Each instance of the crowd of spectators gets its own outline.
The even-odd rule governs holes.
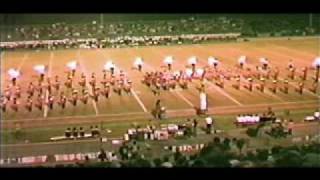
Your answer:
[[[101,23],[96,21],[86,22],[59,22],[51,24],[21,25],[9,25],[0,27],[1,39],[2,42],[32,41],[38,43],[32,43],[28,45],[16,44],[12,44],[9,46],[1,44],[1,48],[24,47],[42,47],[46,44],[50,44],[50,46],[64,46],[77,47],[85,41],[85,45],[89,47],[93,45],[97,47],[115,47],[128,46],[151,45],[164,45],[171,44],[194,43],[216,40],[230,40],[235,39],[240,36],[259,36],[266,33],[270,36],[293,35],[305,35],[318,33],[319,29],[308,27],[307,19],[301,15],[299,18],[289,16],[281,21],[277,21],[273,18],[266,16],[265,18],[238,16],[240,17],[214,16],[207,18],[202,18],[190,15],[188,18],[184,17],[180,19],[162,20],[156,20],[140,21],[138,20]],[[60,40],[54,43],[44,43],[44,40]]]

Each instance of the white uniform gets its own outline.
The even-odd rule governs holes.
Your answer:
[[[207,97],[205,93],[203,92],[201,92],[200,95],[200,109],[203,111],[207,110]]]

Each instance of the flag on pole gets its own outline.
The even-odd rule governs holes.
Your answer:
[[[67,63],[67,67],[71,70],[75,70],[77,68],[78,64],[76,61],[72,61]]]
[[[36,65],[35,67],[34,65],[34,69],[37,73],[41,74],[44,74],[46,70],[46,66],[44,65]]]
[[[13,78],[17,78],[21,75],[19,70],[17,70],[13,68],[9,69],[8,72],[9,76],[13,79]]]
[[[111,61],[113,60],[110,60],[106,62],[104,66],[104,69],[107,70],[111,70],[112,68],[115,69],[115,64]]]
[[[134,62],[134,67],[138,68],[140,64],[141,67],[143,64],[143,59],[141,57],[137,57]]]
[[[238,63],[243,65],[246,64],[246,56],[240,56],[238,60]]]
[[[188,61],[189,66],[190,65],[195,64],[193,65],[197,64],[197,57],[195,56],[193,56],[189,58]]]
[[[316,68],[316,67],[320,67],[320,57],[319,57],[315,58],[315,59],[312,65],[312,66]]]
[[[219,64],[219,61],[215,58],[210,56],[208,59],[208,65],[211,66],[215,66]]]
[[[173,57],[172,56],[169,56],[165,57],[165,58],[163,62],[164,62],[164,64],[168,65],[173,63]]]

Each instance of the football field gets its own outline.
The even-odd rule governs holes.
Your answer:
[[[7,128],[13,128],[17,123],[22,124],[26,127],[43,127],[61,124],[74,124],[116,120],[145,119],[152,119],[151,112],[155,105],[156,100],[160,98],[167,111],[169,117],[175,117],[192,116],[196,114],[194,108],[200,105],[199,92],[197,88],[200,84],[200,80],[193,80],[188,89],[184,90],[179,88],[173,90],[161,91],[160,96],[155,96],[151,90],[141,82],[144,73],[163,69],[163,59],[169,55],[174,57],[172,71],[185,70],[187,63],[187,59],[195,55],[198,59],[197,67],[201,68],[207,66],[207,60],[210,55],[220,60],[219,68],[233,72],[237,72],[236,66],[239,56],[247,56],[247,67],[253,69],[261,64],[259,58],[264,57],[269,59],[272,68],[277,66],[280,70],[279,79],[281,81],[288,76],[289,72],[286,68],[290,59],[297,68],[295,80],[289,79],[289,94],[279,91],[275,94],[268,88],[272,86],[272,79],[267,79],[265,91],[261,92],[255,88],[258,80],[254,78],[254,88],[252,92],[244,88],[236,89],[232,86],[236,81],[232,79],[225,81],[224,89],[217,86],[214,81],[206,81],[206,88],[209,110],[208,114],[234,114],[265,111],[269,106],[278,109],[315,109],[319,107],[319,84],[315,92],[310,91],[315,75],[315,70],[310,67],[320,51],[318,38],[301,38],[289,40],[285,39],[255,40],[248,42],[240,42],[208,44],[166,46],[160,46],[113,49],[79,49],[57,50],[39,50],[7,51],[1,53],[1,91],[11,82],[7,72],[11,67],[20,70],[22,74],[17,83],[22,87],[22,96],[20,102],[21,106],[19,112],[15,112],[8,107],[7,112],[2,114],[2,127]],[[66,79],[66,64],[75,59],[79,65],[75,76],[74,83],[76,89],[80,89],[79,80],[82,72],[89,78],[93,72],[96,74],[98,87],[103,76],[102,70],[104,65],[108,60],[112,60],[118,68],[124,71],[133,83],[131,94],[124,94],[120,96],[112,92],[110,98],[101,97],[98,102],[91,100],[86,105],[79,102],[77,107],[67,103],[67,108],[63,109],[56,105],[52,110],[45,108],[41,110],[34,108],[32,112],[28,112],[23,106],[27,97],[26,92],[29,82],[37,82],[38,76],[32,68],[36,65],[42,64],[48,67],[46,76],[53,78],[58,74],[62,85],[62,89],[68,97],[72,93],[62,84]],[[302,95],[295,91],[300,81],[299,76],[303,67],[309,67],[304,90]],[[142,57],[144,61],[142,72],[132,68],[135,57]],[[54,90],[52,95],[57,96],[59,92]]]

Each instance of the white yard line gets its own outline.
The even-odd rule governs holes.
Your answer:
[[[207,81],[208,83],[209,84],[217,91],[232,101],[240,106],[243,106],[243,104],[241,103],[229,94],[215,85],[215,84],[209,81]]]
[[[52,51],[50,54],[48,69],[48,75],[49,79],[51,77],[52,69],[52,62],[54,58],[54,54]],[[48,105],[45,105],[44,108],[44,118],[46,118],[48,114]],[[45,93],[45,101],[47,104],[49,97],[49,93],[48,88]]]
[[[133,96],[136,100],[144,112],[148,112],[147,108],[145,106],[142,101],[139,97],[135,91],[133,87],[131,88],[131,92]],[[102,54],[104,58],[108,58],[107,57],[105,54],[103,49],[98,49],[98,51]],[[117,67],[120,67],[118,66],[120,65],[116,64]]]
[[[191,102],[184,96],[178,91],[174,91],[179,97],[189,105],[191,105],[189,106],[194,108],[195,107],[192,102]]]
[[[82,71],[86,76],[86,81],[88,82],[88,74],[86,69],[83,63],[82,64],[82,59],[80,53],[80,48],[77,53],[77,57],[79,61],[80,69],[81,67]],[[92,99],[91,100],[92,104],[95,110],[96,116],[100,114],[99,113],[96,102]],[[90,87],[88,83],[87,82],[86,85],[91,94],[93,93],[91,88]]]
[[[146,108],[141,100],[133,89],[131,89],[131,92],[139,104],[141,108],[142,108],[144,112],[148,112]]]

